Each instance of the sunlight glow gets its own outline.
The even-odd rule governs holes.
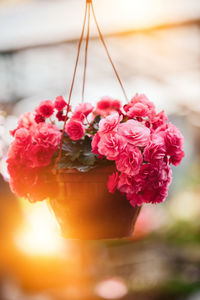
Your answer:
[[[121,31],[135,29],[141,29],[146,28],[160,24],[164,21],[170,21],[170,17],[169,13],[166,17],[167,2],[162,1],[150,0],[142,0],[138,1],[134,0],[113,0],[107,1],[108,0],[96,1],[96,6],[99,17],[105,14],[105,6],[108,12],[115,11],[114,15],[111,15],[110,20],[107,20],[107,22],[101,22],[104,24],[106,23],[105,27],[109,30],[113,25],[114,22],[115,26],[115,31]]]
[[[59,232],[58,226],[54,217],[50,211],[46,202],[30,203],[26,200],[22,200],[22,207],[24,211],[25,221],[25,225],[19,231],[16,235],[15,241],[19,249],[23,252],[30,255],[42,255],[57,256],[62,255],[65,249],[65,244],[64,240],[60,237]]]
[[[154,19],[156,14],[155,8],[152,5],[151,1],[147,0],[134,1],[132,0],[124,0],[122,1],[118,0],[119,4],[118,6],[120,10],[124,23],[127,19],[128,24],[126,25],[131,25],[131,27],[138,28],[146,27],[152,24],[152,15]]]
[[[124,282],[119,278],[111,278],[102,281],[98,283],[95,289],[95,293],[99,296],[105,299],[119,299],[124,297],[128,292],[128,290]]]

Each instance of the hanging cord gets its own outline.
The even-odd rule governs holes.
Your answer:
[[[82,103],[84,102],[85,86],[86,76],[87,64],[88,48],[90,32],[90,2],[87,2],[88,10],[87,31],[86,41],[85,46],[85,53],[84,70],[83,78],[82,95]]]
[[[96,25],[99,35],[105,49],[109,60],[112,66],[119,83],[121,87],[125,98],[128,104],[128,98],[123,85],[120,78],[118,73],[115,67],[111,57],[110,55],[107,47],[102,34],[100,28],[98,24],[97,19],[95,14],[93,5],[92,0],[91,1],[91,5],[92,11]]]
[[[77,54],[74,71],[71,86],[69,96],[67,104],[67,109],[63,127],[62,132],[60,144],[60,147],[58,155],[55,161],[53,169],[54,169],[57,163],[60,159],[62,154],[62,148],[64,136],[65,130],[65,126],[68,118],[68,114],[70,110],[70,106],[73,89],[76,75],[78,63],[79,62],[79,58],[80,54],[81,46],[83,40],[85,29],[86,20],[87,16],[87,12],[88,0],[86,0],[85,14],[84,17],[83,25],[81,35],[79,41]]]
[[[87,61],[88,48],[90,31],[90,7],[91,7],[96,26],[101,40],[105,49],[109,60],[112,66],[119,83],[122,89],[125,98],[128,103],[128,98],[118,73],[115,67],[105,42],[99,26],[97,20],[94,10],[92,0],[86,0],[86,3],[85,12],[82,30],[81,35],[79,41],[77,54],[74,71],[71,86],[68,100],[67,104],[67,108],[66,115],[64,121],[63,127],[60,144],[59,152],[54,164],[53,171],[55,171],[55,168],[57,163],[60,159],[62,154],[62,148],[65,130],[65,126],[68,118],[68,114],[70,110],[70,106],[73,89],[77,70],[79,59],[81,47],[84,35],[87,16],[88,16],[87,25],[87,32],[85,48],[85,52],[84,71],[83,77],[82,96],[82,102],[84,102],[85,84],[86,79]]]

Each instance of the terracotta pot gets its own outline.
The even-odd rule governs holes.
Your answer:
[[[50,204],[59,223],[64,237],[75,239],[87,239],[89,240],[119,238],[128,237],[132,235],[135,223],[140,210],[140,207],[132,207],[126,197],[121,195],[118,191],[113,194],[108,192],[107,185],[108,176],[113,173],[113,167],[106,167],[102,168],[97,168],[88,172],[84,173],[74,170],[64,170],[57,174],[56,176],[59,187],[59,192],[55,198],[50,199]]]

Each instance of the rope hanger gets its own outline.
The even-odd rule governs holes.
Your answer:
[[[86,0],[86,4],[85,9],[84,18],[83,22],[81,35],[79,40],[77,53],[74,70],[69,94],[68,103],[66,115],[64,121],[59,152],[58,156],[55,162],[55,165],[60,160],[62,151],[62,147],[65,130],[65,126],[68,118],[68,114],[70,109],[70,106],[74,84],[76,76],[77,70],[80,54],[81,47],[84,36],[86,24],[87,22],[87,30],[85,46],[85,50],[84,67],[83,74],[82,95],[82,104],[84,101],[85,89],[86,75],[87,65],[88,49],[90,34],[90,22],[91,12],[92,10],[93,17],[98,31],[99,37],[104,47],[109,60],[111,64],[117,79],[120,85],[125,98],[126,102],[128,102],[128,98],[121,80],[113,62],[110,54],[107,47],[102,33],[98,24],[93,5],[92,0]]]
[[[82,32],[79,41],[77,55],[75,65],[73,77],[70,90],[68,102],[70,103],[76,75],[79,60],[81,47],[85,31],[86,23],[87,21],[87,31],[85,47],[85,51],[84,72],[83,76],[82,97],[82,102],[84,102],[85,83],[86,79],[87,59],[88,53],[88,49],[90,30],[90,10],[92,10],[93,17],[98,31],[99,37],[104,47],[115,74],[120,85],[126,101],[128,102],[128,98],[118,73],[113,62],[110,54],[107,47],[102,33],[98,24],[93,5],[92,0],[86,0],[85,14],[82,28]]]

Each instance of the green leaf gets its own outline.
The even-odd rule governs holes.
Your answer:
[[[87,166],[93,166],[96,160],[96,158],[95,154],[91,153],[93,152],[87,152],[89,153],[85,153],[80,156],[78,160],[84,165]]]
[[[96,166],[85,166],[81,165],[83,166],[77,167],[77,169],[78,171],[83,172],[87,172],[95,167]]]

